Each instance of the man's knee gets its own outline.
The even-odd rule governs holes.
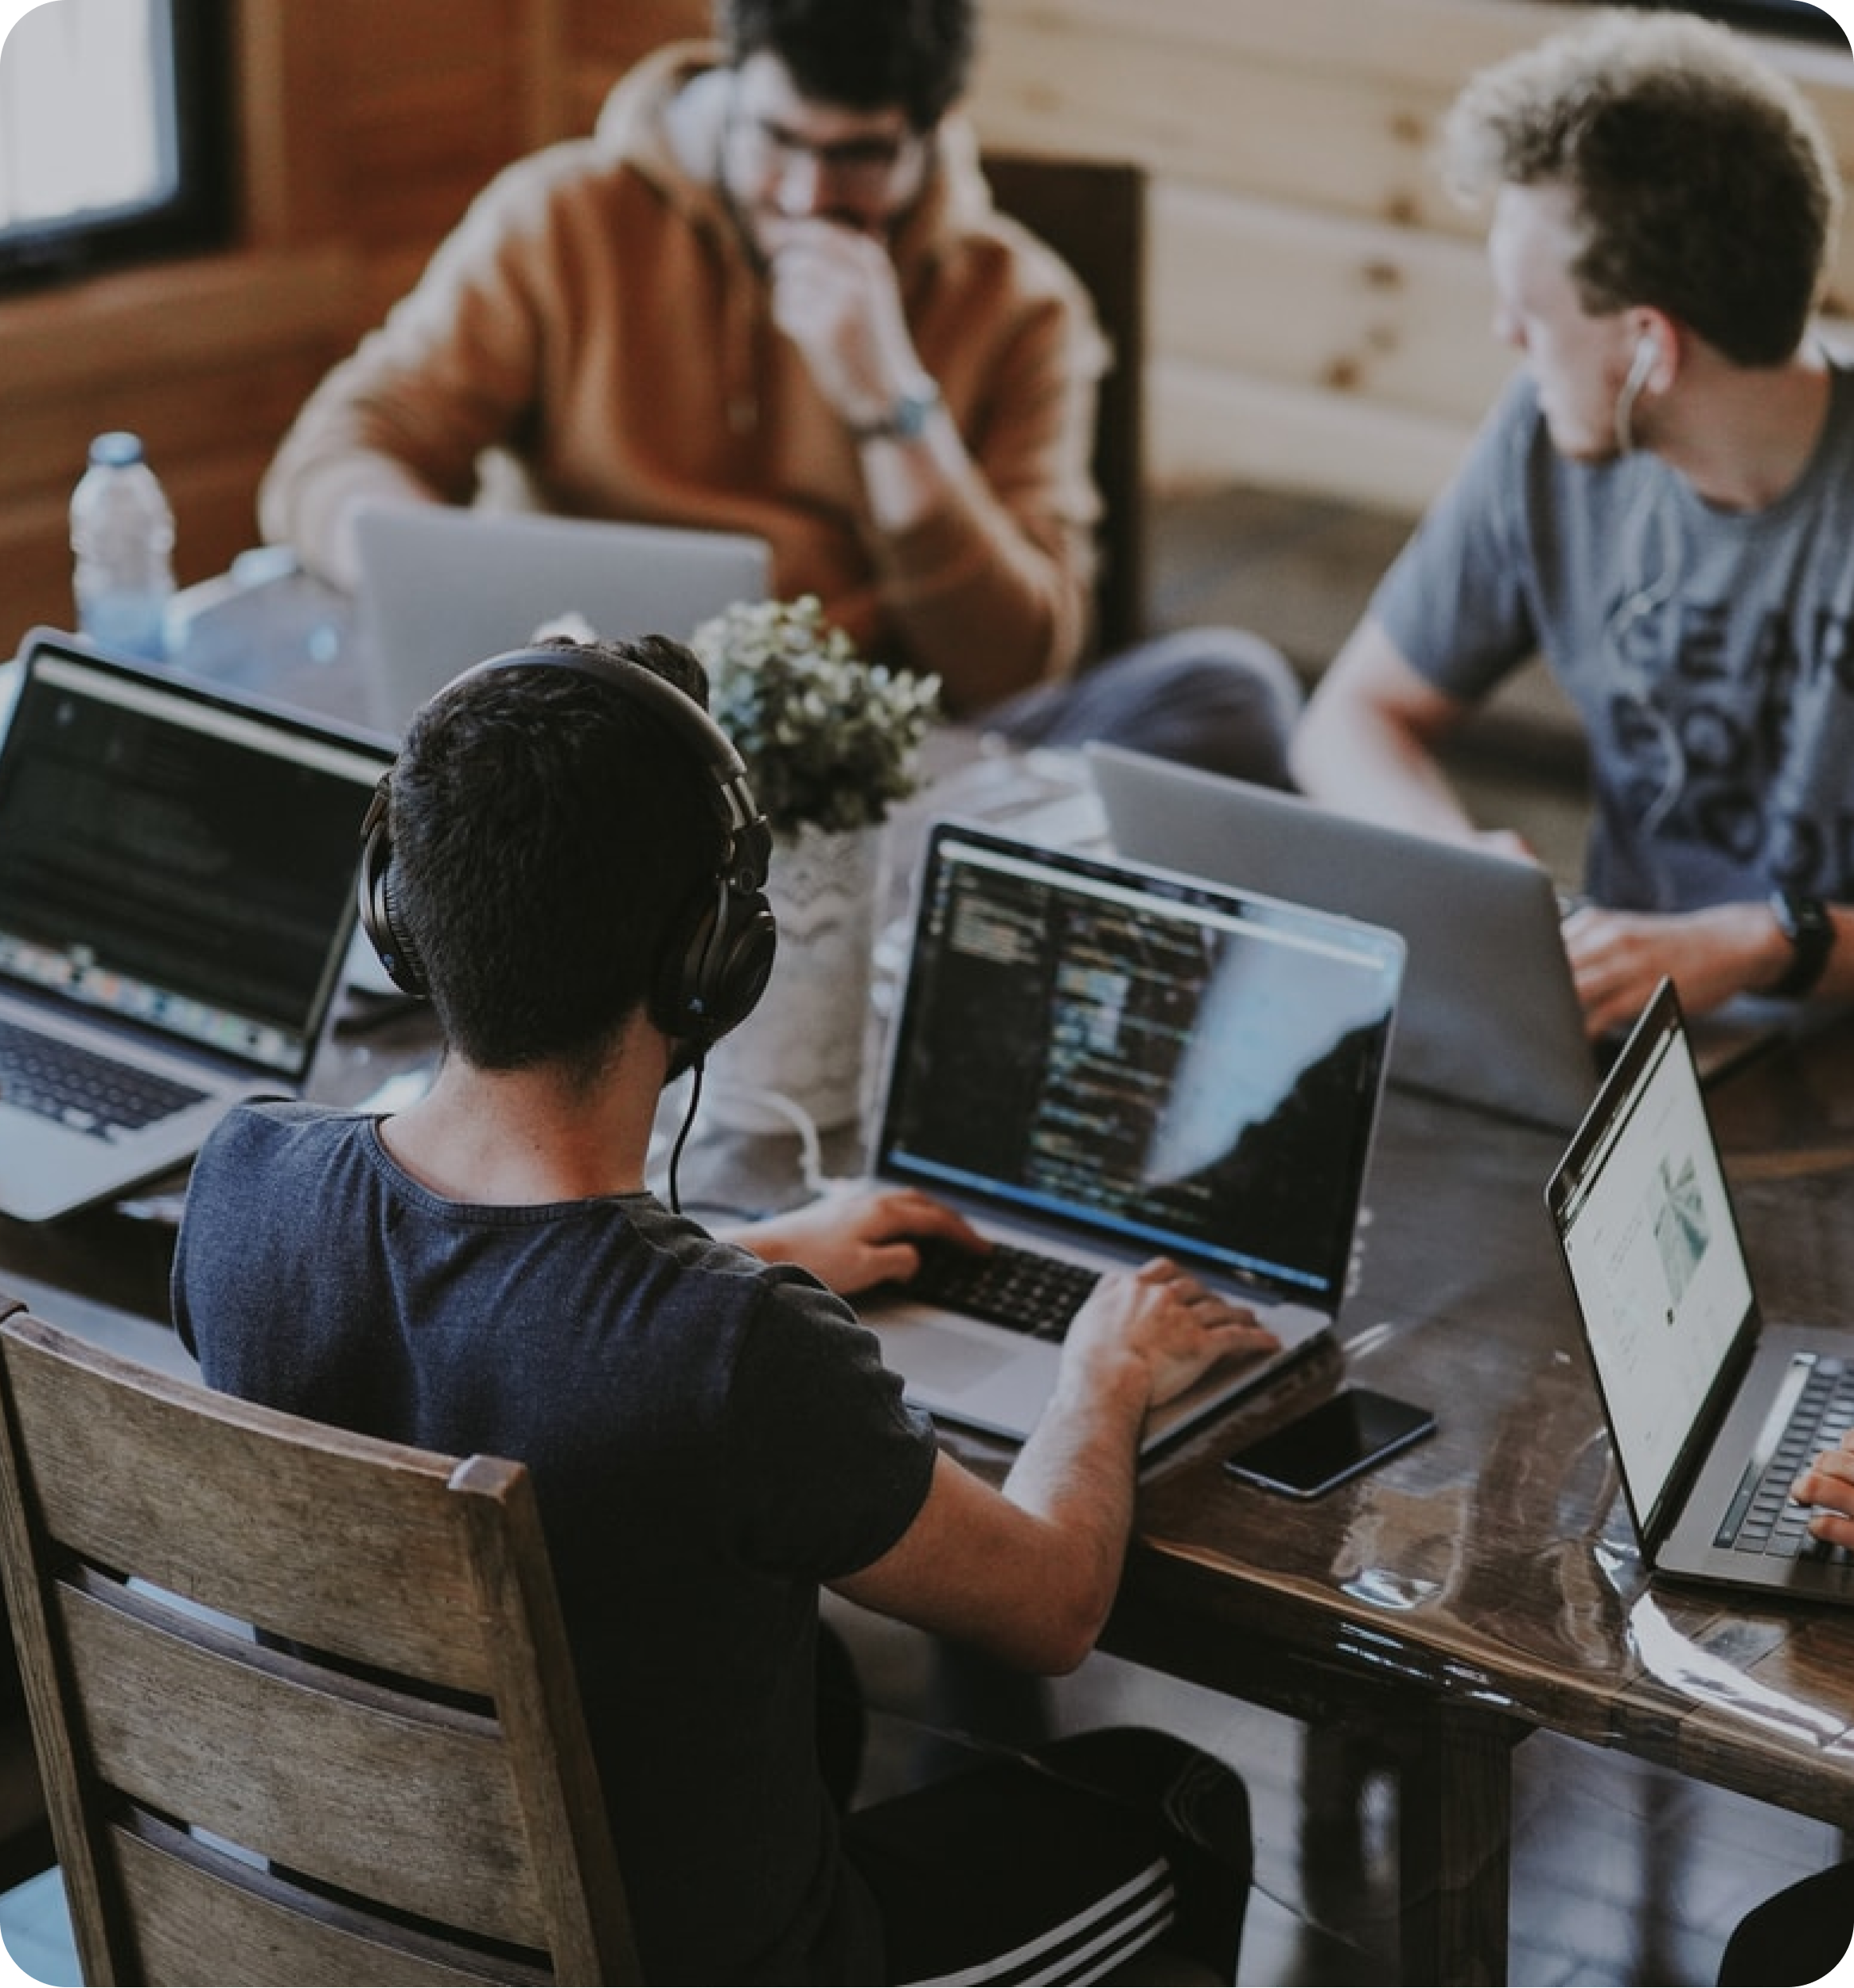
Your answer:
[[[1029,693],[992,714],[992,727],[1017,744],[1076,746],[1096,739],[1276,788],[1291,787],[1287,746],[1303,701],[1299,686],[1284,657],[1261,638],[1240,630],[1207,627],[1176,630],[1108,658],[1071,683]]]

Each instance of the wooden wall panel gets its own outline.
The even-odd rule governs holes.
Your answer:
[[[339,232],[364,255],[413,240],[426,244],[454,224],[473,194],[497,170],[535,142],[530,120],[532,103],[525,60],[529,46],[530,0],[396,0],[384,9],[374,0],[316,0],[321,33],[333,45],[329,84],[335,94],[334,142],[325,168],[336,178]],[[545,15],[554,0],[540,0],[538,13]]]
[[[1488,403],[1511,372],[1512,359],[1488,334],[1493,306],[1492,287],[1479,244],[1408,228],[1400,229],[1167,180],[1151,191],[1149,279],[1155,297],[1163,299],[1163,354],[1214,368],[1239,353],[1245,366],[1283,382],[1384,400],[1416,412],[1451,417]]]
[[[208,577],[255,539],[254,490],[277,438],[350,333],[343,300],[351,287],[352,262],[339,248],[325,244],[298,254],[244,254],[111,276],[68,290],[16,298],[0,306],[0,638],[10,645],[30,622],[68,621],[71,611],[65,509],[92,434],[122,426],[140,431],[177,512],[177,567],[184,582]]]

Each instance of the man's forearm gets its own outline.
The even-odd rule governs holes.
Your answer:
[[[1435,759],[1424,744],[1369,709],[1350,704],[1321,704],[1317,698],[1306,713],[1291,745],[1290,765],[1296,783],[1308,797],[1338,812],[1439,840],[1474,840],[1478,830]]]
[[[1117,1594],[1135,1511],[1139,1440],[1147,1410],[1149,1390],[1143,1374],[1131,1368],[1108,1387],[1061,1389],[1021,1451],[1003,1487],[1006,1498],[1054,1528],[1061,1537],[1064,1578],[1059,1590],[1061,1639],[1072,1652],[1068,1668],[1080,1662],[1093,1647]]]

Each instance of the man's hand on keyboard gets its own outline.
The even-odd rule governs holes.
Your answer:
[[[981,1252],[990,1246],[976,1229],[952,1209],[928,1195],[911,1190],[852,1187],[837,1190],[796,1210],[726,1231],[726,1238],[770,1261],[791,1263],[808,1270],[830,1288],[845,1296],[889,1282],[903,1283],[913,1277],[919,1266],[918,1241],[934,1238]]]
[[[1821,1452],[1798,1477],[1792,1494],[1798,1502],[1817,1507],[1808,1522],[1812,1535],[1830,1544],[1854,1549],[1854,1453],[1844,1444]]]
[[[1221,1298],[1170,1260],[1151,1259],[1137,1271],[1104,1275],[1075,1317],[1064,1345],[1065,1365],[1081,1361],[1089,1368],[1108,1367],[1131,1358],[1144,1366],[1150,1384],[1148,1407],[1157,1407],[1181,1394],[1219,1359],[1270,1351],[1279,1344],[1275,1335],[1257,1323],[1251,1310]]]

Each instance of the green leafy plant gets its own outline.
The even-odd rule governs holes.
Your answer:
[[[711,713],[742,756],[757,799],[774,832],[790,836],[805,822],[832,832],[881,823],[890,805],[916,790],[917,750],[939,707],[939,678],[867,663],[844,632],[825,622],[818,598],[807,595],[789,602],[736,602],[696,629],[689,644],[710,673]]]

